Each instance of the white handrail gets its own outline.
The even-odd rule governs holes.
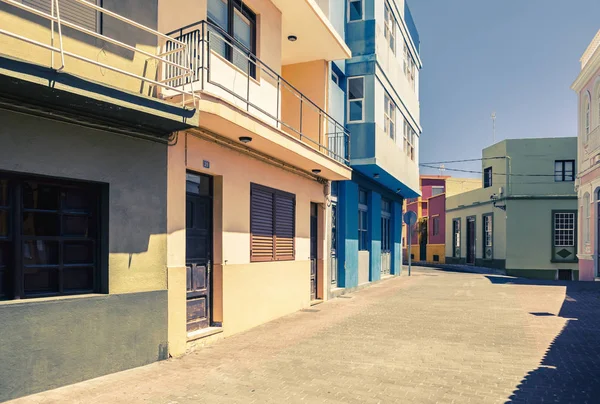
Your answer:
[[[21,3],[15,0],[0,0],[0,1],[47,19],[51,21],[51,45],[46,44],[5,30],[0,28],[0,33],[52,51],[52,66],[54,70],[54,52],[60,53],[62,66],[56,70],[61,71],[65,66],[65,54],[76,59],[120,73],[166,89],[174,90],[182,95],[182,104],[185,105],[185,95],[191,95],[196,107],[196,98],[193,87],[193,83],[190,83],[191,91],[186,91],[185,86],[177,88],[158,81],[105,64],[65,50],[63,45],[62,30],[62,25],[69,27],[91,36],[131,51],[140,53],[155,60],[162,62],[184,72],[181,77],[192,77],[194,73],[189,64],[189,54],[186,43],[175,39],[120,15],[84,0],[74,0],[83,5],[110,16],[180,46],[169,53],[183,52],[185,65],[168,60],[163,54],[157,55],[124,43],[60,18],[59,0],[51,0],[51,9],[52,15]],[[58,48],[54,46],[54,23],[58,25],[59,44]],[[53,15],[56,10],[56,16]]]

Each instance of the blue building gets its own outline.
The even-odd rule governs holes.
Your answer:
[[[345,40],[352,52],[352,59],[332,63],[329,96],[330,111],[336,119],[344,123],[351,133],[350,155],[353,172],[352,181],[331,183],[331,249],[330,270],[331,294],[335,295],[337,289],[351,288],[380,279],[384,276],[401,274],[402,203],[404,199],[419,196],[419,174],[418,161],[419,139],[421,131],[419,105],[419,72],[422,65],[419,55],[419,37],[408,6],[404,0],[328,0],[328,13],[333,26]]]

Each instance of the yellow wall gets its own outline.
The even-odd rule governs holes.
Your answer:
[[[445,245],[443,244],[427,244],[427,257],[426,255],[427,262],[434,263],[445,263]],[[439,256],[439,260],[435,262],[433,258],[434,254]]]
[[[482,188],[482,180],[479,178],[461,178],[451,177],[446,179],[445,183],[446,185],[445,191],[446,197],[453,196],[460,193],[467,192],[472,190]]]
[[[328,63],[323,60],[283,66],[282,71],[282,77],[320,108],[326,111],[328,87],[329,71]],[[317,143],[306,142],[313,147],[318,148],[318,144],[327,145],[327,140],[325,128],[327,123],[324,119],[319,120],[319,114],[316,108],[308,102],[302,102],[302,115],[300,115],[301,104],[299,94],[282,84],[282,99],[281,110],[283,122],[300,131],[300,117],[302,117],[302,134]],[[284,126],[285,131],[293,135],[298,136],[296,132]]]
[[[213,321],[222,321],[224,334],[230,335],[308,306],[310,301],[310,202],[319,203],[322,210],[319,215],[319,275],[321,279],[328,279],[327,264],[322,258],[325,250],[325,230],[328,226],[324,211],[325,202],[323,185],[315,181],[290,172],[195,135],[181,132],[177,145],[169,148],[169,252],[169,272],[176,271],[185,261],[185,169],[213,176],[214,182],[213,311]],[[255,183],[296,194],[296,260],[264,263],[250,263],[250,183]],[[180,314],[181,304],[185,305],[185,294],[178,289],[169,294],[180,301],[169,307],[170,316],[177,318],[177,323],[170,323],[170,343],[176,344],[185,338],[185,319]],[[319,297],[324,297],[327,281],[319,283]],[[211,168],[204,168],[204,161],[209,162]],[[174,287],[182,289],[181,285],[175,282]]]
[[[111,44],[101,47],[97,44],[102,41],[90,36],[63,26],[63,38],[64,50],[125,71],[154,79],[157,73],[157,62],[147,56],[129,51]],[[26,11],[22,11],[3,2],[0,6],[0,18],[2,29],[51,46],[50,21]],[[63,72],[72,74],[130,91],[149,95],[151,88],[140,80],[66,56]],[[157,53],[158,38],[137,28],[107,17],[103,21],[102,31],[112,38],[153,54]],[[3,54],[47,67],[51,67],[51,51],[4,35],[0,35],[0,48]],[[156,6],[142,0],[133,0],[128,4],[115,0],[104,0],[104,7],[151,28],[156,28]],[[54,68],[60,68],[60,54],[54,53]],[[59,46],[57,30],[55,32],[55,47]],[[136,10],[134,15],[130,10]]]

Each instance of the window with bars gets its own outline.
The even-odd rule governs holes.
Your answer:
[[[394,16],[392,12],[388,1],[385,2],[384,17],[384,36],[387,41],[392,52],[395,54],[396,42],[396,21]]]
[[[256,14],[240,0],[209,0],[207,13],[209,22],[217,26],[231,37],[235,39],[236,43],[232,44],[228,41],[214,28],[209,26],[209,41],[210,49],[224,58],[244,72],[254,78],[256,78],[256,65],[254,57],[256,53]]]
[[[99,213],[100,191],[97,185],[59,180],[50,180],[33,177],[11,176],[0,174],[0,299],[29,298],[99,292]]]
[[[576,214],[573,212],[564,212],[560,213],[554,213],[554,247],[571,247],[575,246],[575,220]]]
[[[384,132],[388,134],[390,138],[395,140],[395,129],[396,105],[387,92],[386,91],[384,98]]]
[[[250,218],[251,238],[251,250],[250,254],[252,262],[263,261],[282,261],[295,259],[295,208],[296,204],[295,195],[282,191],[256,184],[251,184]]]
[[[491,215],[485,215],[484,218],[484,246],[487,247],[492,247],[493,238],[492,217]]]
[[[368,243],[368,207],[367,192],[364,190],[359,190],[358,228],[359,251],[365,251],[369,250]]]
[[[555,177],[555,182],[570,182],[575,180],[575,160],[556,160],[555,163],[554,175]]]

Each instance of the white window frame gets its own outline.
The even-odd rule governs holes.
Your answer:
[[[396,137],[396,111],[397,107],[395,103],[391,97],[386,91],[384,95],[384,133],[387,133],[390,138],[395,141]],[[391,127],[393,123],[393,129]]]
[[[332,81],[337,85],[339,86],[339,77],[332,69],[331,71]]]
[[[583,200],[583,221],[584,219],[583,228],[583,237],[584,243],[590,243],[590,222],[591,218],[590,199],[590,193],[585,193]]]
[[[355,76],[347,78],[347,106],[346,104],[347,112],[347,123],[361,123],[365,121],[365,90],[366,86],[365,81],[365,76]],[[350,100],[350,81],[357,79],[362,79],[362,98],[357,98]],[[353,102],[362,102],[361,115],[361,120],[352,120],[350,113],[350,104]]]
[[[576,212],[564,212],[554,212],[553,237],[553,243],[555,248],[562,247],[576,247]]]
[[[365,0],[348,0],[347,5],[347,21],[349,22],[353,22],[364,21],[365,17]],[[361,17],[360,19],[352,20],[350,18],[350,7],[351,3],[355,3],[356,2],[360,2],[361,4]]]
[[[404,130],[403,128],[404,136],[404,149],[407,156],[413,161],[415,161],[415,139],[416,133],[406,118],[404,120]]]
[[[444,193],[445,191],[445,187],[443,186],[432,186],[432,197],[437,196]],[[440,190],[442,191],[436,194],[434,193],[434,189],[436,190]]]
[[[396,19],[394,15],[391,7],[388,0],[386,0],[384,6],[384,35],[393,54],[396,54],[396,43],[397,45],[396,36]],[[391,43],[393,38],[393,44]],[[387,18],[389,15],[389,19]]]

